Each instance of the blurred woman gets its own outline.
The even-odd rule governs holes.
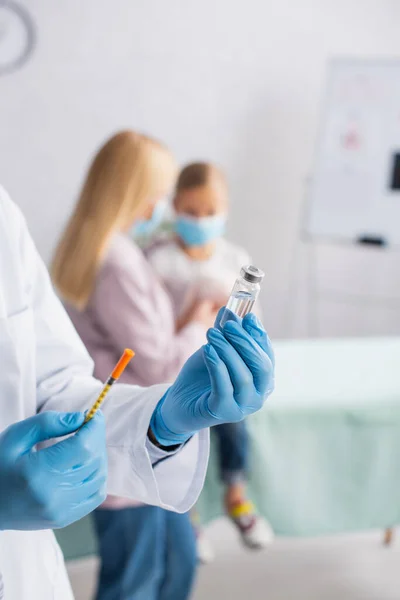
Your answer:
[[[213,325],[216,312],[212,301],[197,301],[188,308],[176,327],[170,298],[141,251],[132,241],[127,233],[150,233],[162,220],[166,196],[172,189],[176,175],[176,165],[169,151],[155,140],[131,131],[123,131],[113,136],[99,151],[92,162],[77,205],[55,254],[52,270],[53,279],[74,324],[95,362],[95,375],[102,380],[107,379],[124,346],[132,347],[136,354],[121,378],[122,382],[150,385],[174,379],[188,356],[204,343],[207,328]],[[101,567],[96,600],[184,600],[189,596],[194,577],[196,560],[194,535],[188,516],[171,513],[155,507],[133,505],[127,499],[108,497],[106,503],[93,514],[99,540]]]

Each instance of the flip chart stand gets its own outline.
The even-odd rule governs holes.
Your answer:
[[[319,309],[321,300],[325,299],[350,306],[365,307],[381,307],[400,311],[400,296],[380,296],[343,290],[339,291],[320,286],[318,276],[319,253],[322,244],[340,248],[347,247],[349,250],[362,247],[368,252],[391,252],[398,253],[398,246],[391,247],[385,238],[375,233],[363,234],[352,242],[313,237],[309,234],[304,226],[305,218],[303,218],[299,231],[292,250],[292,257],[289,272],[289,283],[287,292],[286,319],[287,326],[285,333],[286,337],[293,337],[295,313],[295,303],[298,298],[299,284],[304,283],[306,295],[305,304],[306,309],[305,313],[306,323],[305,332],[307,337],[322,337],[323,333],[319,316]],[[305,185],[305,191],[303,205],[303,217],[306,215],[308,203],[308,188],[312,179],[308,178]],[[371,274],[371,288],[373,288],[373,272]]]

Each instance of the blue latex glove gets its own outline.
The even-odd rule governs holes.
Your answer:
[[[94,510],[106,497],[107,456],[105,441],[105,426],[104,417],[99,413],[88,423],[74,435],[48,448],[35,451],[35,445],[43,441],[73,433],[84,421],[84,413],[63,413],[48,411],[11,425],[0,436],[0,529],[34,530],[64,527]]]
[[[269,339],[262,325],[253,314],[249,314],[242,320],[231,313],[221,332],[218,328],[219,321],[225,309],[221,309],[217,318],[216,326],[207,332],[208,343],[188,359],[173,385],[169,389],[155,409],[151,422],[151,429],[159,443],[166,446],[185,442],[188,438],[200,429],[228,422],[237,422],[260,409],[268,395],[274,390],[274,355]]]

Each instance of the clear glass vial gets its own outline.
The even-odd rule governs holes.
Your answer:
[[[240,274],[233,287],[230,297],[226,306],[227,309],[221,319],[220,326],[222,327],[229,318],[229,311],[230,311],[242,318],[252,310],[261,288],[261,283],[265,275],[262,270],[252,265],[248,265],[241,268]]]

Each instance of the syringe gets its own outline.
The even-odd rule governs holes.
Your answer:
[[[86,415],[83,425],[90,421],[94,416],[99,409],[113,384],[117,381],[134,355],[134,352],[130,349],[125,349],[123,354],[119,360],[112,373],[107,380],[104,385],[100,394]]]

